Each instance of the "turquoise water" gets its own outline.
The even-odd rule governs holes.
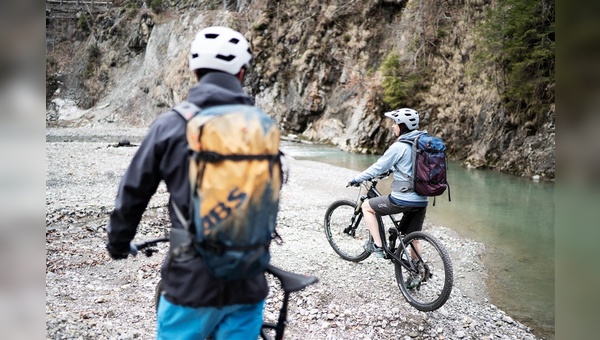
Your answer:
[[[461,167],[459,163],[450,162],[448,173],[452,201],[448,202],[447,194],[437,198],[435,207],[430,206],[426,218],[433,223],[451,228],[461,235],[487,245],[484,260],[489,275],[487,283],[491,302],[504,310],[514,318],[531,327],[536,335],[548,339],[554,339],[554,185],[550,183],[537,183],[527,179],[486,170],[472,170]],[[377,160],[378,156],[345,153],[335,147],[284,142],[281,147],[285,152],[298,159],[309,159],[359,171],[363,170]]]

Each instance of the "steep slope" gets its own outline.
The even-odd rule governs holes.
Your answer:
[[[514,113],[507,112],[501,104],[494,82],[497,77],[494,70],[473,72],[472,59],[477,42],[474,28],[482,19],[488,0],[470,0],[455,2],[441,0],[285,1],[266,0],[252,1],[212,1],[201,3],[181,0],[158,15],[147,9],[131,7],[115,8],[96,17],[91,32],[86,35],[77,30],[75,21],[69,25],[50,20],[48,34],[66,37],[48,53],[48,59],[55,62],[47,68],[60,93],[50,93],[49,98],[73,99],[79,105],[66,117],[67,105],[59,101],[49,105],[48,124],[95,125],[109,124],[146,126],[158,114],[183,99],[193,81],[187,68],[187,47],[195,33],[206,25],[227,25],[242,31],[250,40],[256,56],[245,86],[261,107],[278,120],[282,130],[316,141],[331,143],[351,152],[382,152],[391,141],[390,124],[381,114],[390,108],[383,101],[384,92],[381,65],[392,53],[396,53],[404,70],[418,79],[419,87],[400,105],[414,107],[422,113],[422,128],[441,136],[448,142],[450,156],[471,167],[484,167],[525,176],[537,175],[547,179],[554,179],[554,108],[548,108],[548,115],[541,120],[515,124]]]

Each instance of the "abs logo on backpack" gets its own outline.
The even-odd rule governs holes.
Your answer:
[[[189,177],[192,195],[191,226],[195,248],[215,277],[226,280],[239,280],[264,272],[270,260],[269,246],[275,231],[282,177],[279,147],[280,133],[274,121],[258,108],[245,105],[229,105],[212,107],[201,111],[189,102],[174,109],[187,119],[186,136],[191,153],[189,161]]]

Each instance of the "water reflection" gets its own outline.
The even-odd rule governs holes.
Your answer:
[[[489,272],[488,285],[491,301],[520,321],[532,327],[537,335],[550,339],[554,337],[554,187],[552,183],[534,182],[528,179],[487,171],[465,169],[455,162],[450,162],[448,172],[452,201],[448,202],[447,194],[437,197],[435,207],[429,207],[427,217],[433,223],[449,227],[463,236],[485,244],[487,251],[484,261]],[[355,170],[362,171],[378,159],[378,155],[361,155],[346,153],[334,147],[319,145],[310,145],[286,142],[282,146],[283,150],[298,159],[309,159]],[[384,184],[379,187],[384,191],[389,186]]]

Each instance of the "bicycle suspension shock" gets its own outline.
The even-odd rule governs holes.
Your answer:
[[[361,211],[362,207],[362,205],[367,198],[367,196],[365,195],[361,195],[357,203],[357,205],[355,211],[355,215],[359,213]]]
[[[367,196],[361,196],[358,201],[355,209],[350,221],[350,224],[345,228],[343,232],[349,235],[354,237],[355,236],[357,227],[361,217],[359,217],[359,216],[361,212],[363,202],[366,200]],[[359,220],[356,220],[358,216]]]

